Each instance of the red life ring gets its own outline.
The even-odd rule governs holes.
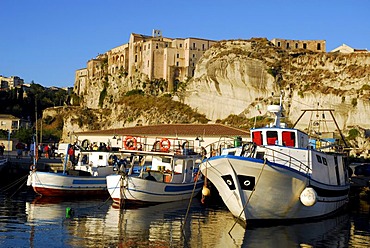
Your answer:
[[[123,142],[123,145],[125,149],[132,150],[136,150],[137,146],[137,142],[136,138],[135,138],[131,136],[127,136]]]
[[[163,138],[160,142],[160,151],[163,152],[168,152],[171,146],[171,142],[166,138]]]

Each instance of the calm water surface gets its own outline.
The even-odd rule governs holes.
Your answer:
[[[220,247],[224,248],[235,247],[370,247],[370,222],[369,201],[358,200],[353,203],[349,211],[344,214],[318,222],[264,227],[243,227],[238,223],[234,226],[235,220],[222,203],[205,207],[201,205],[197,198],[192,201],[188,212],[188,201],[173,203],[168,203],[137,209],[119,209],[113,206],[109,199],[82,200],[64,200],[48,198],[39,198],[25,189],[13,196],[0,193],[0,247]],[[71,208],[74,212],[68,216],[67,208]]]

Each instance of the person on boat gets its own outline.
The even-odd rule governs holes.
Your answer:
[[[44,146],[44,151],[43,151],[45,155],[45,158],[49,158],[49,146],[47,145]]]
[[[119,169],[120,171],[125,172],[127,167],[127,163],[128,163],[126,159],[127,158],[121,158],[118,162]]]
[[[2,142],[0,145],[0,156],[3,156],[4,155],[5,147],[5,146]]]
[[[69,159],[72,163],[73,165],[74,161],[74,154],[75,156],[74,151],[74,147],[72,144],[69,148],[68,152],[69,158]]]
[[[156,181],[155,177],[151,175],[150,170],[146,171],[148,172],[148,176],[145,177],[146,180]]]

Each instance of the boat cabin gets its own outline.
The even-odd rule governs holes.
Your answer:
[[[251,129],[251,136],[252,140],[255,144],[260,146],[271,145],[276,145],[289,147],[300,148],[307,148],[309,144],[308,140],[308,135],[296,129],[284,128],[278,127],[274,128],[267,127],[263,128]]]

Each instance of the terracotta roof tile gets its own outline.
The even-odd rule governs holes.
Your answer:
[[[201,135],[210,137],[211,136],[249,136],[249,131],[239,129],[220,124],[160,124],[162,125],[157,125],[141,126],[121,128],[117,129],[103,130],[81,132],[75,133],[82,135],[119,135],[126,136],[124,135],[139,136],[159,136],[157,137],[174,136],[178,135],[181,136],[196,136]]]

